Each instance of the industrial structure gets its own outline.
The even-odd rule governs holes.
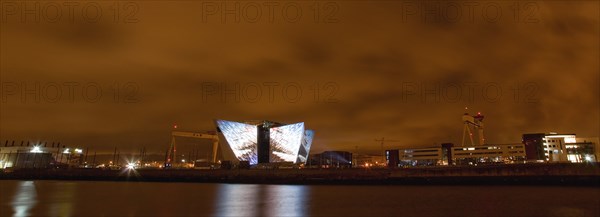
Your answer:
[[[477,115],[472,116],[465,112],[462,118],[463,122],[463,133],[461,146],[465,146],[465,138],[468,137],[470,142],[471,147],[472,146],[479,145],[484,145],[485,143],[484,132],[484,126],[483,122],[484,116],[479,112],[478,111]],[[473,134],[474,130],[478,132],[478,142],[476,145],[473,138]]]
[[[303,122],[291,124],[286,124],[270,121],[252,121],[238,122],[222,120],[215,120],[218,132],[225,138],[226,143],[221,143],[222,155],[225,161],[238,162],[247,162],[252,165],[267,163],[280,163],[284,162],[299,163],[306,163],[310,149],[314,134],[313,130],[306,130]]]
[[[211,131],[200,133],[202,132],[193,132],[173,131],[171,134],[171,142],[165,158],[165,162],[164,167],[167,168],[174,166],[174,164],[179,164],[176,158],[177,157],[176,153],[177,147],[176,142],[176,138],[181,137],[197,139],[207,139],[212,141],[212,163],[217,163],[217,154],[219,142],[219,137],[215,131]]]
[[[76,148],[69,148],[59,143],[36,142],[22,141],[18,144],[14,142],[5,141],[4,145],[0,146],[0,169],[13,168],[17,169],[22,168],[40,169],[47,168],[78,166],[83,163],[84,155],[82,149]]]
[[[480,112],[473,116],[466,113],[462,116],[463,126],[463,133],[461,146],[455,146],[451,143],[444,143],[439,147],[396,149],[386,150],[385,157],[388,167],[409,166],[463,165],[471,165],[505,163],[548,162],[570,162],[574,163],[591,162],[596,162],[598,156],[597,139],[576,138],[575,134],[542,133],[524,134],[522,138],[522,143],[508,144],[487,144],[485,140],[483,131],[484,127],[483,121],[484,117]],[[478,137],[477,143],[474,139],[473,132],[477,132]],[[464,144],[468,138],[470,143]]]

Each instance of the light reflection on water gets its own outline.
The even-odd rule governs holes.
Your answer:
[[[64,182],[66,183],[61,183],[57,185],[55,190],[53,190],[53,194],[49,195],[49,201],[48,205],[50,206],[49,209],[50,216],[71,216],[73,207],[76,202],[74,195],[75,191],[76,183],[70,182]]]
[[[15,217],[30,216],[30,210],[34,207],[37,202],[37,195],[36,188],[33,181],[23,181],[18,185],[17,190],[13,198],[11,203]]]
[[[285,185],[248,185],[224,184],[218,187],[216,203],[216,209],[215,216],[305,216],[307,198],[308,190],[307,186]]]
[[[112,182],[26,181],[11,181],[1,180],[0,185],[0,216],[558,216],[600,216],[600,188],[586,187],[533,186],[346,186],[310,185],[266,185],[187,183]]]

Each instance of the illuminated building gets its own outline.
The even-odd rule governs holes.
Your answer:
[[[575,143],[569,143],[565,145],[567,154],[567,160],[574,163],[598,162],[598,150],[597,146],[598,142],[598,138],[576,138]]]
[[[223,154],[224,159],[236,162],[247,161],[251,165],[262,163],[278,163],[283,162],[306,163],[314,134],[313,130],[306,130],[303,122],[291,124],[286,124],[269,121],[257,121],[237,122],[221,120],[216,120],[216,124],[219,131],[225,139],[226,143],[221,145],[221,149]]]
[[[431,166],[440,164],[442,159],[442,148],[432,147],[434,148],[425,148],[405,149],[399,150],[399,160],[401,165],[408,166]]]
[[[526,156],[526,152],[524,144],[516,143],[518,144],[493,144],[481,146],[463,147],[452,147],[451,150],[450,157],[455,165],[479,164],[494,163],[520,163],[525,162]]]
[[[522,139],[522,143],[524,144],[526,151],[526,157],[527,161],[541,161],[545,160],[544,154],[545,155],[543,147],[544,146],[543,142],[545,135],[544,133],[535,133],[533,134],[523,134]]]
[[[524,144],[491,144],[480,146],[454,147],[452,143],[444,143],[441,147],[417,148],[394,150],[390,150],[386,151],[388,160],[388,166],[395,167],[395,165],[390,165],[396,156],[390,156],[397,153],[399,159],[398,166],[425,166],[448,165],[471,165],[495,163],[507,163],[524,162],[526,154]]]
[[[543,141],[543,148],[546,161],[553,162],[566,162],[567,158],[566,143],[576,143],[576,138],[575,134],[561,134],[551,133],[544,136]]]
[[[387,150],[385,151],[386,163],[389,168],[394,168],[398,167],[399,163],[399,150]]]
[[[81,149],[72,149],[64,147],[59,144],[35,143],[21,141],[20,144],[15,144],[15,140],[10,143],[5,141],[4,145],[0,147],[0,169],[11,168],[50,168],[60,165],[58,164],[78,166],[83,155]]]
[[[597,152],[596,148],[597,140],[595,143],[593,139],[577,139],[575,134],[566,134],[550,133],[546,134],[542,133],[537,133],[533,134],[523,134],[523,143],[526,147],[527,151],[527,159],[531,161],[552,162],[570,162],[574,163],[589,162],[593,162],[597,161]]]

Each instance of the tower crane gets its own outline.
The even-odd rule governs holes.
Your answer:
[[[166,156],[165,163],[165,167],[169,167],[172,166],[173,162],[176,162],[176,137],[182,137],[200,139],[207,139],[212,140],[213,144],[212,155],[212,162],[216,164],[218,146],[219,142],[219,137],[215,131],[199,132],[173,131],[171,135],[171,143]]]

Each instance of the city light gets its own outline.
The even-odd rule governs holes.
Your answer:
[[[30,152],[33,153],[42,153],[42,151],[40,147],[38,146],[34,146]]]
[[[82,153],[82,149],[75,149],[75,152],[78,153]]]
[[[70,151],[69,148],[66,149],[62,152],[65,154],[69,154]]]
[[[128,163],[127,165],[127,169],[135,169],[135,164],[133,163]]]

